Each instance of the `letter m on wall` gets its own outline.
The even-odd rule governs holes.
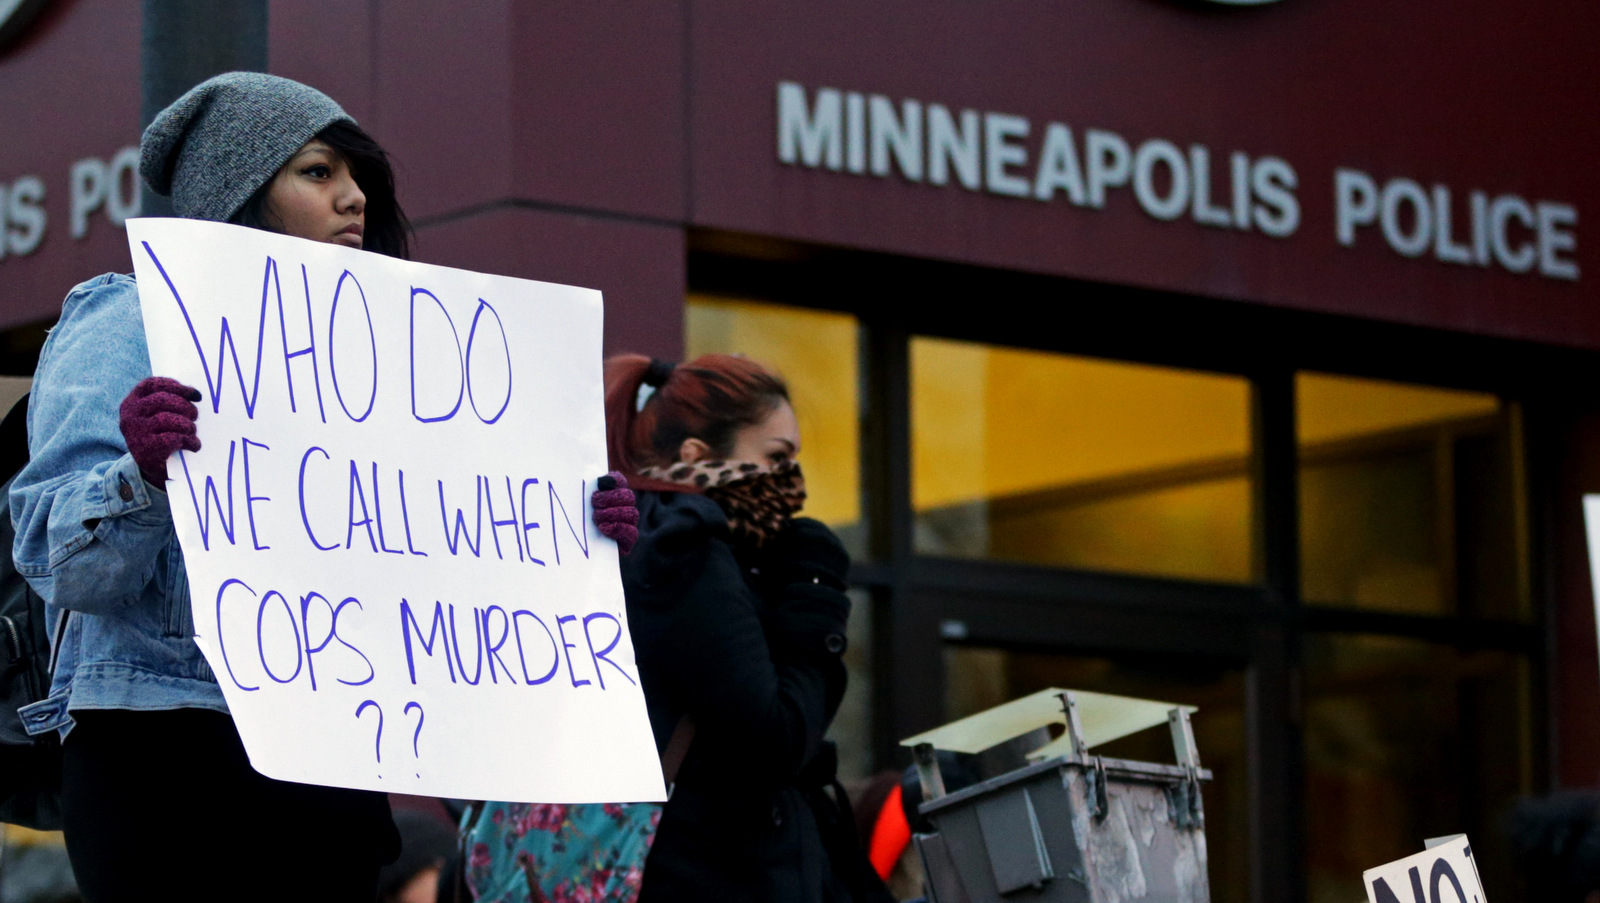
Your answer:
[[[797,163],[814,168],[821,166],[837,171],[843,168],[843,141],[842,96],[836,89],[822,88],[817,90],[814,107],[808,104],[805,87],[795,82],[779,82],[777,95],[778,113],[778,153],[780,162],[793,165]]]

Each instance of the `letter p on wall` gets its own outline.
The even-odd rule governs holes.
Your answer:
[[[70,172],[70,234],[75,240],[88,235],[90,213],[103,208],[112,224],[120,229],[128,219],[139,215],[141,206],[141,184],[137,171],[140,157],[138,147],[125,147],[107,161],[92,157],[79,160],[72,165]]]

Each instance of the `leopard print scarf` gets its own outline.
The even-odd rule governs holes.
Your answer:
[[[797,463],[792,461],[770,468],[759,463],[716,460],[691,464],[683,463],[641,469],[640,476],[681,486],[687,491],[699,493],[717,503],[727,516],[734,543],[758,548],[784,528],[792,517],[801,510],[807,496],[803,476]]]

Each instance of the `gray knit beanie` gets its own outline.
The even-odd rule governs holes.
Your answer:
[[[195,87],[158,114],[142,136],[140,174],[157,195],[171,195],[175,212],[181,217],[225,222],[310,139],[334,122],[356,123],[337,103],[316,89],[288,79],[258,72],[231,72],[213,77]]]

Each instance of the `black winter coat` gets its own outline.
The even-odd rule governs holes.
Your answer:
[[[622,561],[622,576],[639,671],[658,749],[664,749],[682,715],[692,719],[695,732],[646,864],[640,903],[683,901],[822,903],[889,897],[861,890],[863,855],[825,787],[833,781],[833,749],[822,738],[843,696],[847,676],[840,658],[849,603],[838,580],[849,561],[835,539],[814,521],[802,563],[784,551],[795,543],[771,542],[765,558],[738,557],[729,543],[726,517],[714,502],[695,494],[640,492],[640,541]],[[807,574],[821,561],[833,577]]]

